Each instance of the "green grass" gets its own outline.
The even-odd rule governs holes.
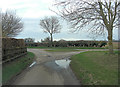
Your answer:
[[[106,48],[102,48],[98,47],[100,48],[96,47],[27,47],[30,48],[43,49],[45,49],[45,51],[52,52],[67,52],[76,51],[80,51],[75,49],[104,49]]]
[[[118,50],[117,52],[116,50],[114,55],[109,55],[107,51],[90,51],[82,53],[72,56],[71,60],[73,61],[70,64],[71,67],[73,71],[77,77],[81,82],[81,84],[86,85],[118,85]]]
[[[3,71],[2,82],[5,83],[9,80],[14,76],[20,72],[24,69],[31,63],[32,63],[33,60],[35,55],[33,53],[29,52],[27,52],[29,53],[25,56],[17,59],[11,62],[4,64],[3,66],[2,73]]]
[[[52,52],[67,52],[78,51],[80,51],[75,49],[104,49],[106,48],[94,47],[27,47],[30,48],[43,49],[45,49],[45,51]]]
[[[26,48],[31,48],[44,49],[104,49],[106,48],[96,47],[28,47]]]
[[[53,52],[70,52],[74,51],[78,51],[80,50],[70,49],[66,49],[62,48],[64,49],[47,49],[44,51]]]

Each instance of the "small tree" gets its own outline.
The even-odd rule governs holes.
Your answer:
[[[76,31],[80,29],[87,27],[85,26],[89,26],[88,29],[89,31],[94,32],[98,34],[101,34],[106,30],[108,34],[109,49],[109,53],[111,53],[112,55],[113,51],[112,37],[113,35],[113,29],[118,28],[118,25],[120,25],[118,21],[119,15],[120,13],[118,8],[120,7],[120,1],[118,0],[94,0],[96,1],[92,0],[87,1],[85,0],[61,0],[56,3],[57,8],[58,6],[59,11],[60,12],[56,14],[59,14],[66,19],[71,22],[72,27],[75,27],[72,29],[76,29],[73,31]]]
[[[21,20],[22,19],[18,17],[15,12],[9,11],[4,12],[6,13],[2,13],[2,36],[5,37],[13,37],[17,35],[21,32],[23,28],[23,24]]]
[[[53,34],[58,33],[60,33],[61,26],[57,17],[53,16],[49,18],[48,17],[44,17],[46,18],[40,20],[40,26],[44,29],[42,30],[46,33],[49,33],[51,38],[51,44],[53,41]]]

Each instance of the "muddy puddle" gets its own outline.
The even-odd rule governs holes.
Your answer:
[[[71,61],[72,60],[67,59],[63,59],[61,60],[55,60],[55,62],[59,67],[64,68],[68,68]]]
[[[62,75],[62,76],[64,80],[64,84],[67,85],[79,85],[79,82],[74,74],[69,66],[69,65],[71,61],[72,60],[66,59],[62,59],[60,60],[56,60],[45,63],[44,66],[48,68],[46,69],[51,72],[56,72],[59,74],[57,75]]]
[[[40,64],[37,64],[35,60],[29,67],[29,69],[25,71],[14,81],[13,82],[12,84],[15,85],[28,85],[26,84],[33,85],[47,85],[45,84],[50,85],[80,85],[80,82],[79,81],[74,74],[69,66],[69,65],[71,61],[72,60],[66,59],[63,59],[59,60],[54,60]]]
[[[61,68],[67,69],[68,68],[71,61],[71,60],[67,58],[68,59],[55,60],[48,62],[44,63],[45,66],[53,68],[60,68],[63,69]],[[32,61],[34,62],[29,66],[30,68],[34,66],[35,64],[36,66],[36,61]]]
[[[48,62],[47,61],[44,65],[49,68],[52,69],[56,70],[63,69],[68,69],[69,67],[69,63],[70,65],[71,60],[67,59],[62,59],[60,60],[55,60]]]

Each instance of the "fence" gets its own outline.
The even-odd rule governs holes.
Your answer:
[[[2,40],[0,36],[0,64],[2,64]]]
[[[24,40],[22,39],[6,38],[2,38],[2,59],[3,63],[11,60],[17,58],[26,54],[27,52],[27,48],[25,46]]]

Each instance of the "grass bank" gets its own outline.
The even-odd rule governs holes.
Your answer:
[[[29,52],[28,52],[26,56],[19,58],[13,61],[7,63],[3,65],[2,72],[3,72],[2,79],[3,84],[10,80],[11,78],[19,73],[24,69],[30,64],[31,64],[33,60],[35,55],[33,53]]]
[[[70,65],[73,71],[78,78],[81,82],[81,84],[86,85],[118,85],[118,50],[117,52],[116,50],[114,55],[109,55],[107,51],[90,51],[82,53],[72,56],[71,60],[72,60]]]

